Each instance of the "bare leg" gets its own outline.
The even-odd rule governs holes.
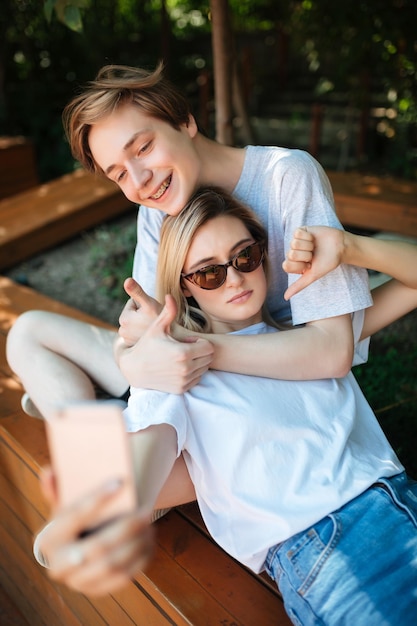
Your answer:
[[[67,402],[95,399],[94,382],[110,394],[120,397],[128,388],[128,384],[118,368],[113,355],[113,343],[117,333],[99,327],[81,322],[65,316],[43,311],[30,311],[21,315],[16,321],[9,333],[6,348],[9,365],[19,377],[35,405],[46,418],[59,406]]]

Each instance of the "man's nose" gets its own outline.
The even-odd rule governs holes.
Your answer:
[[[146,186],[152,177],[152,173],[151,170],[136,163],[130,166],[130,175],[132,182],[137,189],[141,189]]]

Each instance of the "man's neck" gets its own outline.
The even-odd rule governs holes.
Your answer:
[[[195,138],[195,147],[200,157],[201,167],[201,186],[216,186],[220,187],[231,194],[238,183],[243,168],[245,157],[245,150],[241,148],[226,146],[207,138],[199,133]]]

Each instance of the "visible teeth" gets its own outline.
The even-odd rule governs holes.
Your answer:
[[[168,187],[171,181],[171,177],[165,181],[161,186],[157,192],[157,193],[152,196],[150,197],[155,200],[159,199]]]

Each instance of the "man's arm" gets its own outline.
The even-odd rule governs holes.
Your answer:
[[[288,380],[310,380],[345,376],[351,370],[353,355],[353,334],[350,314],[344,315],[308,323],[305,326],[275,333],[256,335],[216,335],[206,334],[199,335],[210,341],[215,349],[210,368],[243,374]],[[176,327],[176,336],[181,340],[190,335],[189,331]]]
[[[417,307],[417,275],[415,271],[417,260],[417,246],[411,243],[378,239],[354,234],[323,226],[302,227],[295,231],[290,250],[284,263],[284,269],[289,272],[303,275],[289,287],[286,293],[288,299],[342,263],[355,265],[381,272],[393,277],[394,279],[374,289],[372,293],[374,305],[366,310],[361,339],[368,337],[410,311]]]
[[[182,393],[196,384],[208,367],[230,372],[291,380],[313,379],[344,376],[351,369],[353,354],[353,334],[350,314],[308,323],[302,328],[263,335],[219,335],[194,333],[177,326],[170,330],[176,313],[167,307],[163,318],[159,316],[137,343],[129,347],[119,343],[117,356],[121,370],[132,386],[157,389],[171,393]],[[131,297],[141,306],[148,306],[150,299],[133,280],[129,284]],[[164,353],[170,355],[167,362],[170,366],[164,376],[157,374],[161,366],[160,355]],[[206,354],[200,355],[201,347]]]

